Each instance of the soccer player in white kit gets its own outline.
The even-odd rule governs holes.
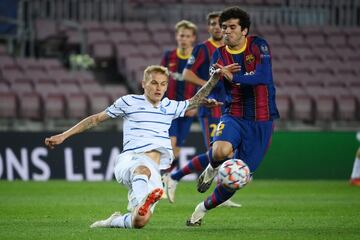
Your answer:
[[[160,173],[160,169],[165,169],[169,167],[173,159],[173,152],[168,131],[173,119],[184,116],[185,112],[190,109],[197,107],[200,103],[210,106],[217,106],[219,103],[214,100],[209,100],[205,98],[216,84],[221,73],[221,69],[215,72],[207,83],[190,99],[183,101],[175,101],[163,97],[167,89],[169,73],[167,68],[155,65],[145,68],[142,84],[144,91],[144,95],[127,95],[119,98],[110,106],[104,111],[90,116],[84,119],[68,130],[60,134],[45,139],[45,143],[48,147],[53,148],[72,135],[85,131],[110,118],[123,117],[124,121],[123,126],[123,152],[117,156],[115,163],[114,174],[116,179],[119,183],[123,184],[129,189],[128,194],[129,202],[128,206],[129,212],[125,214],[116,212],[106,219],[94,222],[90,227],[142,228],[147,224],[154,210],[155,205],[160,199],[163,193],[163,188]]]

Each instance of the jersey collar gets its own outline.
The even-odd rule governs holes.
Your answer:
[[[208,41],[216,48],[218,48],[222,45],[217,44],[212,38],[209,38]]]
[[[190,54],[186,55],[182,55],[179,48],[177,48],[176,51],[177,56],[181,59],[184,60],[188,60],[186,59],[190,58],[191,54],[191,51]]]
[[[237,50],[233,50],[229,49],[229,48],[226,44],[226,48],[225,46],[227,52],[229,52],[231,54],[239,54],[245,51],[247,44],[247,38],[245,39],[245,43],[244,45],[241,49]]]

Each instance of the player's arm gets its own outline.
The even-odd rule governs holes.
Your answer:
[[[233,74],[233,78],[232,79],[228,79],[235,83],[252,85],[265,84],[269,84],[271,80],[272,72],[271,68],[270,57],[263,57],[262,62],[256,65],[255,73],[247,75],[242,75],[238,73]]]
[[[100,123],[110,118],[107,113],[104,111],[90,116],[82,120],[78,123],[66,131],[60,134],[56,135],[50,137],[45,139],[45,145],[52,149],[53,148],[57,145],[61,144],[62,142],[73,135],[80,133],[96,126]]]
[[[200,78],[192,71],[190,69],[186,69],[186,67],[183,71],[182,75],[184,80],[199,86],[201,86],[205,85],[207,81]]]
[[[225,74],[224,68],[219,68],[214,71],[213,72],[210,78],[206,83],[193,97],[189,99],[189,104],[187,110],[199,106],[201,103],[210,107],[212,106],[216,106],[222,104],[213,99],[205,99],[210,93],[212,89],[216,86],[221,76]],[[240,70],[239,66],[236,64],[229,64],[231,65],[226,66],[226,73],[228,72],[232,73],[237,72]]]

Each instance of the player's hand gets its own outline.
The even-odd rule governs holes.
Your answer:
[[[45,145],[49,147],[51,149],[52,149],[57,145],[61,144],[65,139],[65,136],[62,134],[57,134],[59,135],[55,135],[45,139]]]
[[[222,102],[218,102],[218,101],[214,99],[210,99],[206,98],[202,100],[200,104],[206,107],[211,108],[223,105],[223,103]]]
[[[239,72],[241,70],[241,66],[237,63],[230,64],[225,66],[223,66],[218,63],[217,63],[213,66],[218,69],[215,71],[220,71],[220,74],[226,78],[227,80],[231,82],[233,79],[233,73]]]

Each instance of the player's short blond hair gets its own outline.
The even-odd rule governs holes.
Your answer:
[[[152,73],[159,73],[165,75],[168,79],[170,74],[168,69],[166,67],[158,65],[149,65],[144,71],[143,79],[145,82],[149,80]]]
[[[177,23],[176,23],[175,27],[176,33],[182,28],[188,29],[192,30],[194,35],[197,35],[197,26],[193,23],[190,21],[186,20],[182,20]]]

